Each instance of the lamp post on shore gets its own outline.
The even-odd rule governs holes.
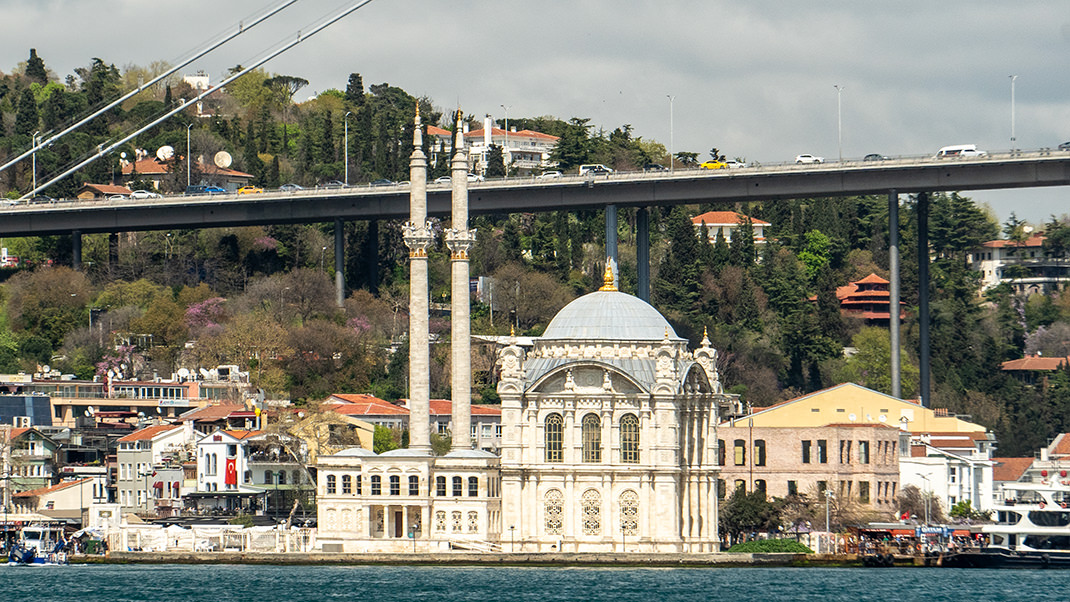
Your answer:
[[[510,534],[510,551],[511,553],[515,552],[515,545],[514,534],[515,528],[514,524],[509,526]]]
[[[831,489],[826,488],[824,493],[826,500],[826,544],[824,552],[828,554],[829,540],[831,534],[830,525],[830,505],[833,494]]]

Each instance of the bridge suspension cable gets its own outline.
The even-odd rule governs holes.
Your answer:
[[[246,74],[304,41],[355,11],[370,3],[373,0],[362,0],[306,33],[298,32],[295,39],[258,61],[225,79],[217,86],[207,90],[171,110],[155,120],[105,148],[103,144],[99,145],[96,153],[85,160],[57,176],[38,186],[20,198],[20,200],[27,200],[46,188],[113,151],[123,144],[131,140],[141,133],[161,123],[216,91],[221,89],[234,80]]]
[[[163,80],[179,70],[204,56],[281,11],[300,0],[286,0],[284,3],[255,19],[247,25],[239,22],[237,30],[195,54],[178,65],[159,75],[147,83],[141,84],[138,87],[63,130],[40,141],[35,141],[29,149],[0,167],[0,173],[16,164],[20,161],[30,156],[35,152],[52,144],[64,136],[76,130],[96,118],[119,105],[137,94]]]

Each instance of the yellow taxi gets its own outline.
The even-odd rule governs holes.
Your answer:
[[[245,186],[238,189],[237,192],[239,195],[244,194],[249,194],[262,193],[264,192],[263,188],[253,186],[249,185],[250,186]]]
[[[700,164],[700,167],[706,169],[723,169],[728,167],[728,164],[723,161],[710,160],[712,161],[707,161]]]

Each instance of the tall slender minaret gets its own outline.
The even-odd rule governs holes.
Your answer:
[[[427,160],[422,148],[422,134],[418,103],[414,123],[414,148],[410,160],[410,221],[403,226],[403,240],[410,250],[409,395],[409,449],[430,452],[430,392],[428,263],[427,250],[432,242],[431,226],[427,219],[426,181],[427,175]]]
[[[468,229],[468,163],[464,146],[462,112],[458,110],[456,121],[456,134],[455,153],[451,164],[452,198],[452,227],[446,231],[445,240],[451,252],[451,348],[452,448],[456,450],[472,448],[472,439],[470,435],[471,413],[471,362],[469,277],[470,271],[468,251],[474,242],[475,231]]]

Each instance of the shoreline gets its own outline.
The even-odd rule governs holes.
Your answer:
[[[771,553],[737,554],[725,553],[695,554],[598,553],[476,553],[464,552],[446,553],[382,554],[306,553],[216,552],[151,552],[111,551],[106,556],[86,555],[73,555],[69,557],[70,564],[237,564],[260,565],[324,565],[328,566],[367,565],[506,566],[575,567],[618,567],[697,568],[710,567],[804,567],[817,566],[862,567],[862,558],[856,554],[805,554]],[[919,566],[914,557],[898,556],[894,566]]]

